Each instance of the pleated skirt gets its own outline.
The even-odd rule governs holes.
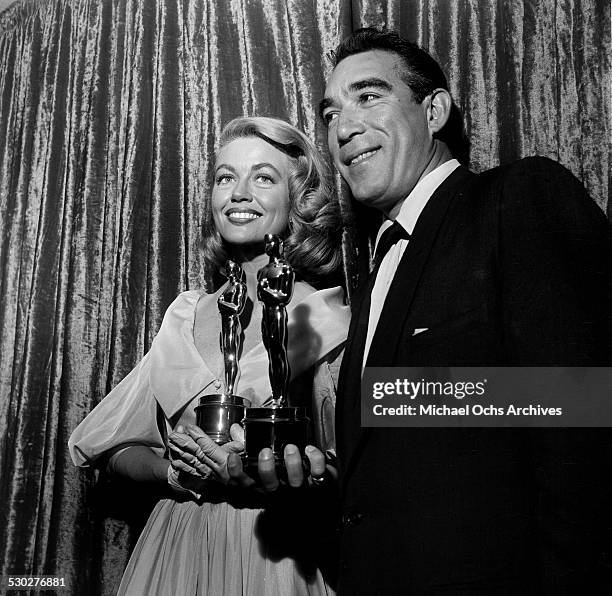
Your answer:
[[[125,571],[118,591],[118,595],[139,596],[200,596],[280,596],[333,595],[334,591],[326,584],[320,570],[310,564],[282,554],[276,547],[267,548],[266,540],[259,537],[256,526],[262,509],[236,508],[226,502],[214,503],[179,502],[165,498],[156,505],[136,545]]]

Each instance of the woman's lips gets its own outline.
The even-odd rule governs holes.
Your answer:
[[[244,224],[249,223],[259,218],[262,214],[253,210],[247,210],[231,209],[226,212],[226,217],[233,223],[240,224]]]

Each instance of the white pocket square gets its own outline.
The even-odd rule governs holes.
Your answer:
[[[430,328],[415,328],[413,331],[412,336],[415,336],[428,330]]]

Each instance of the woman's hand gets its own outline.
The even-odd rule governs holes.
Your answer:
[[[201,483],[206,480],[212,478],[224,484],[228,483],[230,478],[227,468],[227,460],[230,453],[239,453],[244,450],[243,433],[242,428],[235,423],[230,430],[232,441],[220,446],[213,441],[198,427],[194,425],[188,425],[184,428],[180,426],[174,432],[169,435],[170,447],[175,457],[172,463],[173,468],[184,475],[188,475]]]

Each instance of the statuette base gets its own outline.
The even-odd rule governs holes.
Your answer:
[[[205,395],[199,399],[199,405],[195,407],[196,415],[196,423],[212,440],[221,445],[227,442],[231,441],[230,430],[233,423],[241,423],[245,416],[245,411],[250,405],[250,400],[235,395],[223,394],[219,394]]]

